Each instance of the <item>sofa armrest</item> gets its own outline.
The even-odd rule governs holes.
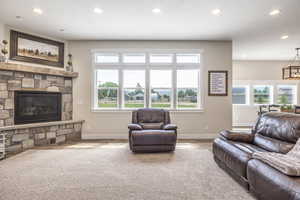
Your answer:
[[[223,137],[229,140],[243,142],[248,143],[252,143],[254,139],[254,134],[250,133],[240,132],[236,132],[225,130],[223,131],[222,132],[221,130],[220,135]]]
[[[128,124],[128,129],[133,130],[142,130],[142,126],[141,126],[138,124]]]
[[[174,124],[167,124],[163,126],[163,129],[166,130],[176,130],[177,128],[178,127]]]

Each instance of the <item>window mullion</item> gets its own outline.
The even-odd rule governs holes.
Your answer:
[[[174,67],[172,70],[172,96],[173,94],[172,103],[172,108],[177,109],[177,71]]]
[[[148,108],[150,107],[151,90],[150,87],[150,71],[148,65],[146,69],[145,80],[145,99],[146,99],[145,103],[145,107]],[[150,64],[148,62],[146,63]],[[148,61],[148,57],[147,60]]]
[[[118,96],[118,108],[121,109],[124,107],[124,100],[123,96],[124,98],[123,92],[124,94],[123,83],[124,85],[123,70],[121,69],[117,70],[119,71],[119,81]]]

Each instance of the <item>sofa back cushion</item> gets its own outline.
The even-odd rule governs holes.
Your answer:
[[[139,109],[137,112],[137,119],[138,123],[158,123],[165,122],[165,111],[162,109]]]
[[[260,134],[255,134],[255,136],[253,142],[256,145],[270,152],[282,153],[285,154],[289,152],[294,146],[294,143],[290,143],[275,139],[274,138],[266,137]]]
[[[287,142],[294,143],[300,138],[300,115],[287,113],[271,112],[264,114],[260,117],[255,126],[254,130],[256,134],[259,134],[263,136],[268,137]]]

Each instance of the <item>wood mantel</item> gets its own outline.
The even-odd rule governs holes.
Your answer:
[[[24,65],[20,64],[8,63],[0,63],[0,70],[13,71],[26,72],[40,74],[48,75],[59,76],[65,77],[74,78],[78,77],[78,72],[69,72],[62,70],[51,68],[47,68]]]

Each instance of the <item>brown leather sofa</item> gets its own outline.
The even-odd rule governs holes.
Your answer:
[[[213,145],[213,151],[215,162],[243,186],[261,200],[300,200],[300,177],[292,177],[284,174],[272,167],[258,160],[250,158],[253,152],[275,152],[284,154],[290,151],[300,136],[300,115],[274,112],[261,115],[253,128],[251,133],[240,133],[229,131],[222,131],[219,138],[215,139]]]
[[[170,116],[168,111],[161,109],[152,109],[147,108],[143,109],[140,109],[132,112],[132,123],[128,125],[129,131],[129,143],[130,149],[134,152],[153,152],[174,151],[176,146],[177,136],[177,126],[173,124],[170,124]]]

